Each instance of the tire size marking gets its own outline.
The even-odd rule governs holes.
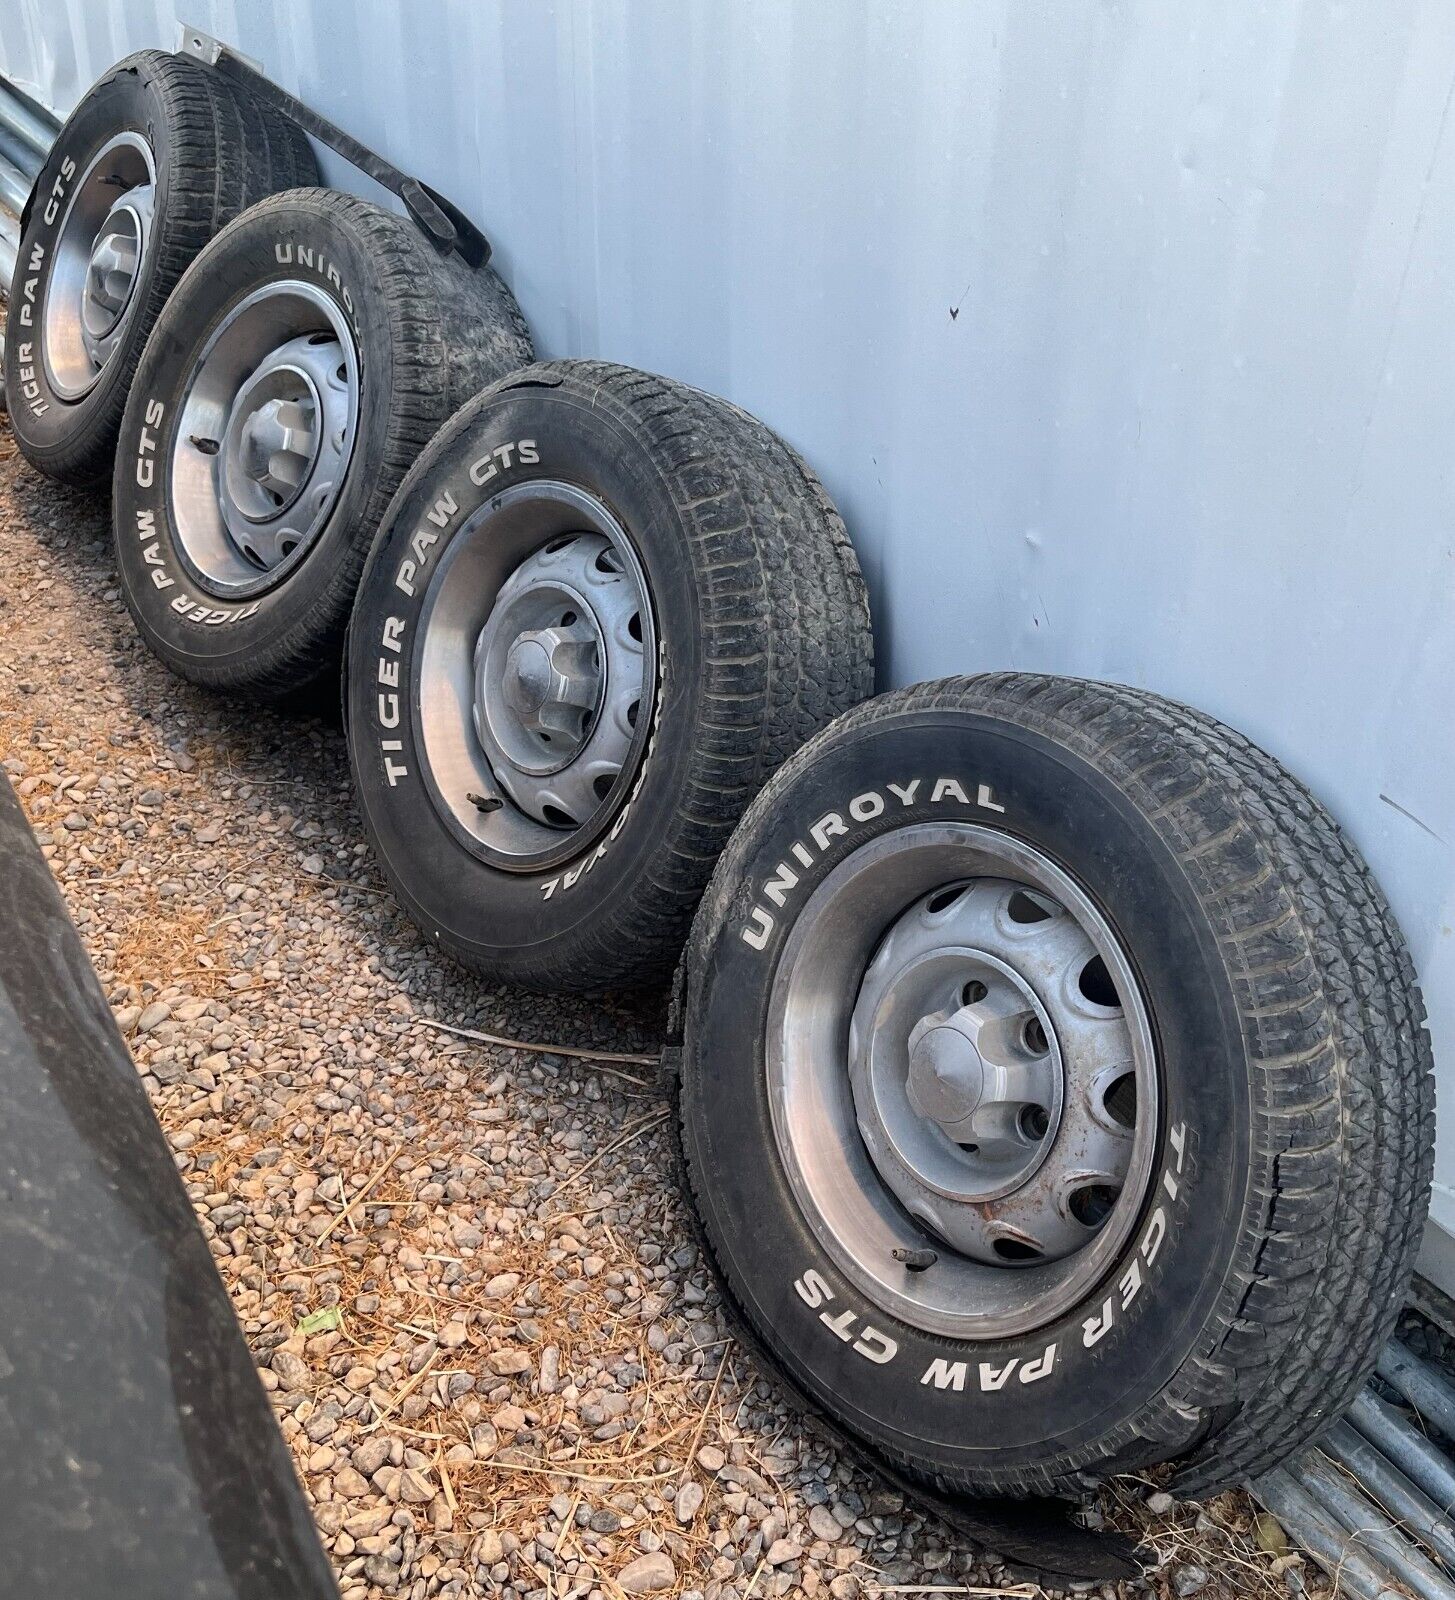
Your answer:
[[[854,823],[864,823],[879,817],[896,804],[903,809],[911,808],[919,798],[931,805],[949,802],[967,807],[972,805],[992,813],[1003,814],[1007,808],[998,802],[989,783],[962,783],[957,777],[942,775],[935,777],[915,777],[904,783],[887,782],[883,791],[875,788],[852,796],[842,811],[830,810],[813,823],[805,837],[791,843],[788,853],[801,869],[808,869],[829,850],[831,838],[846,836],[849,830],[844,811]],[[754,950],[764,950],[776,926],[777,917],[766,901],[781,910],[800,881],[800,871],[785,857],[765,881],[739,935]]]

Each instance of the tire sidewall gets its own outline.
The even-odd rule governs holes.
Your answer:
[[[375,265],[351,231],[301,198],[272,203],[233,222],[202,252],[180,282],[146,350],[125,411],[117,453],[113,500],[119,572],[137,623],[169,660],[204,676],[253,667],[297,632],[318,626],[320,598],[331,590],[348,597],[339,575],[360,569],[372,520],[370,503],[380,490],[391,420],[393,357],[391,330]],[[352,331],[358,359],[359,407],[353,450],[334,506],[305,556],[273,587],[237,600],[220,597],[200,585],[180,549],[172,505],[170,463],[190,376],[213,331],[240,300],[273,282],[302,281],[331,300]]]
[[[558,962],[576,939],[599,939],[603,926],[649,881],[652,865],[675,841],[664,823],[680,806],[703,689],[700,601],[688,550],[689,532],[664,473],[624,418],[550,384],[509,380],[467,407],[433,443],[396,496],[373,547],[351,624],[346,694],[350,749],[358,793],[375,849],[399,897],[426,932],[463,957],[527,976],[539,963]],[[534,871],[512,871],[470,852],[441,815],[426,781],[419,734],[416,653],[428,585],[455,537],[499,491],[542,478],[576,485],[601,501],[629,534],[646,579],[657,633],[656,690],[652,724],[636,771],[601,830],[586,836],[571,858]]]
[[[101,419],[118,404],[143,345],[157,262],[171,212],[171,190],[174,164],[169,127],[143,67],[123,69],[94,87],[61,129],[41,169],[30,200],[10,295],[5,358],[6,391],[13,427],[28,450],[41,455],[70,448],[92,418]],[[75,400],[63,398],[52,389],[42,351],[42,331],[60,232],[76,188],[99,150],[114,136],[129,131],[148,140],[156,171],[155,219],[129,307],[124,334],[92,389]]]
[[[858,1434],[931,1472],[966,1475],[1044,1468],[1049,1458],[1090,1461],[1107,1442],[1150,1429],[1159,1398],[1197,1345],[1224,1284],[1242,1231],[1240,1210],[1249,1167],[1250,1100],[1236,1009],[1213,936],[1183,871],[1157,832],[1107,779],[1059,745],[999,719],[966,711],[919,710],[862,726],[792,767],[793,779],[762,798],[709,901],[727,907],[703,948],[692,947],[681,1088],[684,1155],[704,1226],[734,1300],[791,1378]],[[1101,1282],[1069,1314],[1016,1338],[969,1342],[928,1334],[879,1309],[843,1274],[812,1232],[791,1192],[775,1142],[765,1071],[765,1041],[773,977],[796,912],[835,867],[862,845],[894,829],[923,822],[963,822],[1004,830],[1060,862],[1097,904],[1137,969],[1152,1021],[1162,1101],[1150,1190],[1134,1233]],[[760,891],[797,843],[813,856],[781,910]],[[846,826],[843,834],[813,832],[832,813]]]

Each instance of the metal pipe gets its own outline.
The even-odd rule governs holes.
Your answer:
[[[1322,1451],[1356,1477],[1364,1490],[1381,1504],[1390,1515],[1428,1545],[1440,1559],[1455,1570],[1455,1526],[1441,1514],[1439,1508],[1400,1469],[1388,1461],[1378,1449],[1346,1423],[1340,1422],[1319,1442]]]
[[[21,139],[11,130],[0,124],[0,156],[15,166],[33,186],[44,160],[31,146]]]
[[[1432,1425],[1448,1438],[1455,1441],[1455,1392],[1437,1370],[1396,1341],[1390,1341],[1380,1355],[1377,1367],[1379,1376],[1406,1399],[1426,1422]]]
[[[33,150],[37,156],[36,169],[47,154],[59,129],[59,124],[52,124],[46,114],[26,103],[8,83],[0,79],[0,124],[7,128]]]
[[[18,238],[12,236],[10,225],[13,219],[6,216],[2,219],[7,226],[0,226],[0,295],[8,299],[10,285],[14,276],[18,250]]]
[[[0,203],[17,215],[22,211],[31,191],[32,184],[11,161],[0,156]]]
[[[1367,1498],[1352,1479],[1318,1450],[1310,1450],[1288,1467],[1294,1479],[1341,1522],[1356,1543],[1423,1600],[1455,1600],[1455,1587],[1399,1528],[1390,1522],[1384,1511]]]
[[[1257,1480],[1251,1487],[1256,1498],[1281,1522],[1288,1533],[1356,1600],[1407,1600],[1392,1578],[1355,1545],[1348,1531],[1335,1522],[1315,1499],[1281,1467]]]
[[[1443,1513],[1455,1506],[1455,1475],[1448,1458],[1392,1407],[1372,1394],[1366,1386],[1356,1397],[1348,1413],[1348,1419],[1356,1430],[1380,1450],[1432,1499]]]

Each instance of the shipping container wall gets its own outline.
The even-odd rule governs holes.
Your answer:
[[[884,686],[955,671],[1017,666],[1130,681],[1194,702],[1244,729],[1286,761],[1349,826],[1391,894],[1419,962],[1445,1071],[1455,1083],[1455,716],[1455,129],[1455,7],[1404,0],[1270,5],[934,0],[557,0],[0,0],[0,70],[62,113],[106,66],[137,46],[177,44],[179,15],[257,59],[274,79],[461,203],[486,228],[546,354],[607,356],[691,380],[758,413],[806,453],[842,507],[873,585]],[[1435,1216],[1455,1230],[1455,1137],[1442,1144]]]

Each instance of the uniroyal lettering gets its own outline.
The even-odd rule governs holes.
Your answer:
[[[765,881],[741,931],[742,940],[755,950],[764,950],[777,924],[776,910],[782,910],[800,882],[799,868],[808,869],[829,850],[834,839],[848,836],[851,823],[863,823],[913,806],[917,799],[930,806],[949,803],[1001,815],[1007,810],[996,798],[991,785],[944,775],[911,778],[855,794],[844,802],[842,808],[827,811],[809,825],[806,835],[788,846],[784,859],[775,864]]]

